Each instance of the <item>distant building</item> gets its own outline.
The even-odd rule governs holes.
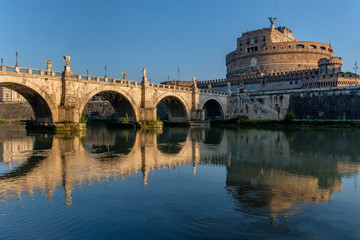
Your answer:
[[[0,87],[0,102],[26,102],[26,99],[21,95],[15,91],[12,90],[4,87]]]

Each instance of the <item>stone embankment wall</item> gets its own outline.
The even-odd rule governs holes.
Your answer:
[[[252,119],[283,119],[287,112],[293,112],[297,119],[344,120],[356,120],[360,119],[360,87],[346,87],[342,88],[305,89],[299,90],[277,91],[259,93],[255,92],[243,93],[232,96],[229,102],[229,116],[246,116]]]
[[[0,102],[0,119],[5,120],[24,120],[35,119],[32,108],[31,107],[27,102],[15,103],[6,103]]]

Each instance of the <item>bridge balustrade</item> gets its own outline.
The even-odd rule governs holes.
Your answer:
[[[6,71],[11,72],[15,72],[15,67],[6,67]]]

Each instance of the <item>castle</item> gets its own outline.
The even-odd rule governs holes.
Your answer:
[[[271,27],[243,33],[241,37],[237,39],[237,43],[236,50],[229,53],[226,57],[226,63],[227,73],[225,79],[221,79],[198,82],[198,88],[211,88],[224,91],[237,89],[241,92],[252,91],[265,91],[290,89],[336,87],[347,86],[358,86],[360,82],[355,74],[341,72],[342,62],[342,58],[333,56],[333,47],[328,44],[308,41],[300,41],[294,37],[293,32],[289,29],[285,27],[274,28],[273,18],[269,18],[271,22]]]

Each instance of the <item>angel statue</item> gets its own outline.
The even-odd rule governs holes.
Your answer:
[[[270,19],[271,27],[274,27],[274,20],[275,20],[278,18],[268,17],[269,21]]]
[[[69,56],[71,55],[65,55],[64,57],[66,65],[67,66],[69,66],[71,57]]]
[[[196,78],[194,75],[192,79],[193,83],[193,87],[196,88],[197,88],[197,83]]]
[[[47,71],[51,71],[52,63],[52,61],[48,59],[44,62],[47,64]]]
[[[143,68],[142,72],[144,81],[146,82],[147,81],[146,70],[147,72],[146,68]]]

